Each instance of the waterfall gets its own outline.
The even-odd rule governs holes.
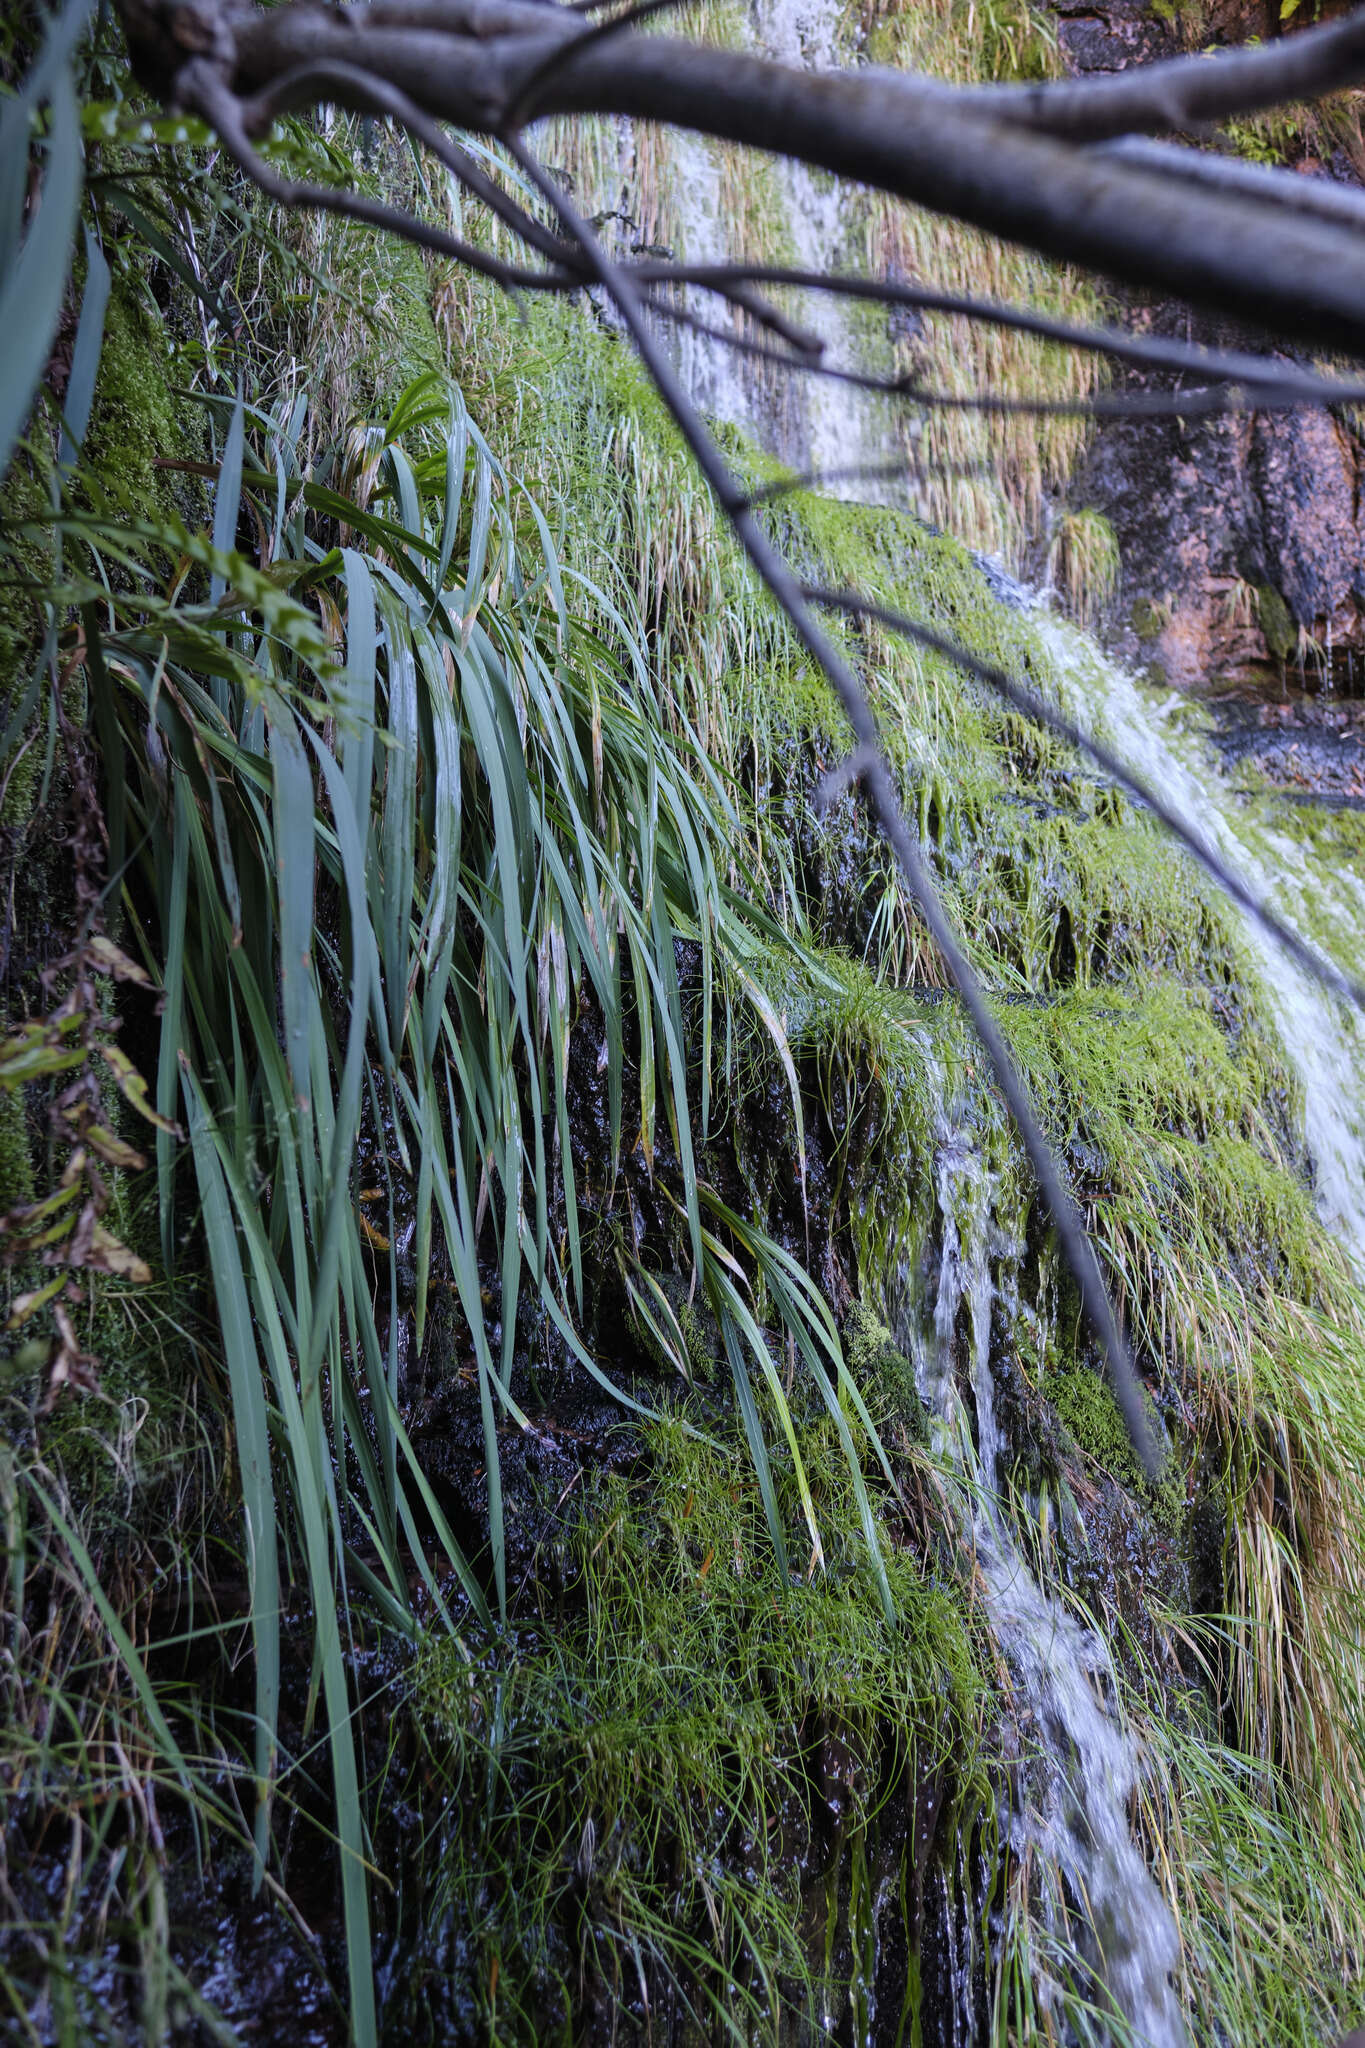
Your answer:
[[[943,1231],[931,1320],[916,1302],[914,1284],[903,1274],[896,1335],[914,1360],[919,1391],[935,1420],[935,1449],[964,1475],[963,1533],[973,1555],[994,1640],[1010,1673],[1016,1716],[1030,1736],[1003,1831],[1015,1858],[1031,1862],[1039,1893],[1035,1908],[1062,1956],[1076,1956],[1104,1987],[1119,2016],[1114,2027],[1141,2048],[1181,2048],[1187,2037],[1173,1978],[1181,1952],[1175,1921],[1131,1836],[1127,1815],[1142,1768],[1133,1738],[1112,1710],[1117,1687],[1108,1650],[1098,1634],[1040,1585],[1021,1553],[997,1493],[997,1458],[1003,1444],[989,1350],[996,1301],[1017,1314],[1014,1280],[1027,1247],[1005,1225],[1001,1183],[1009,1170],[991,1157],[1009,1149],[1002,1127],[982,1138],[978,1105],[955,1102],[929,1057],[930,1085],[937,1101],[936,1198]],[[954,1352],[963,1331],[969,1352],[972,1413],[961,1396]],[[1038,1982],[1039,2002],[1055,2004],[1060,2038],[1068,2038],[1060,1984]]]
[[[1063,1961],[1056,1982],[1035,1985],[1041,2002],[1054,2005],[1059,2039],[1074,2031],[1064,2009],[1064,1958],[1077,1957],[1113,2004],[1108,2031],[1143,2048],[1181,2048],[1188,2037],[1174,1981],[1181,1949],[1174,1919],[1134,1840],[1129,1820],[1143,1765],[1134,1738],[1116,1710],[1117,1684],[1107,1645],[1030,1570],[997,1495],[997,1459],[1002,1443],[990,1354],[994,1310],[1012,1310],[1024,1247],[1002,1222],[1004,1164],[993,1164],[990,1141],[939,1078],[935,1192],[943,1233],[935,1298],[904,1274],[897,1337],[914,1360],[921,1393],[936,1420],[938,1451],[962,1473],[963,1531],[976,1563],[991,1631],[1007,1670],[1028,1753],[1009,1793],[1001,1827],[1013,1855],[1033,1872],[1035,1910]],[[994,569],[987,570],[999,600],[1027,609],[1072,717],[1099,728],[1137,773],[1182,807],[1219,856],[1298,925],[1309,917],[1365,965],[1365,884],[1348,874],[1323,887],[1290,837],[1253,821],[1158,702]],[[1299,1080],[1321,1211],[1365,1274],[1365,1031],[1251,925],[1247,941],[1262,973],[1269,1007]],[[717,340],[682,330],[674,342],[689,391],[704,411],[738,425],[783,460],[818,472],[877,461],[890,445],[877,403],[847,386],[813,378],[779,381]],[[788,260],[813,271],[856,261],[859,246],[858,195],[835,180],[782,163],[764,190],[783,218]],[[727,198],[723,155],[707,141],[682,135],[671,140],[672,193],[681,257],[712,262],[745,255],[744,224]],[[838,61],[846,11],[839,0],[754,0],[742,31],[749,46],[816,69]],[[843,302],[807,293],[798,317],[824,341],[829,362],[867,366]],[[957,1961],[958,1926],[945,1906],[955,1999],[953,2042],[972,2038],[971,1970]],[[954,1353],[966,1331],[972,1412],[961,1397]],[[723,327],[715,299],[692,291],[685,302],[698,318]],[[843,497],[874,496],[852,479],[829,486]]]
[[[691,397],[706,414],[744,428],[762,448],[803,470],[844,471],[874,463],[888,452],[883,400],[853,387],[820,377],[795,377],[745,355],[716,336],[666,325]],[[787,249],[762,251],[766,260],[784,260],[800,270],[823,272],[853,267],[861,234],[857,192],[840,180],[785,159],[754,174],[764,184],[764,205],[780,218]],[[667,139],[669,185],[681,259],[702,264],[742,260],[746,254],[745,221],[726,190],[722,147],[693,134],[675,131]],[[745,46],[789,64],[821,69],[838,63],[848,11],[844,0],[755,0],[741,28]],[[846,301],[808,291],[796,295],[790,312],[805,331],[823,343],[825,363],[864,368]],[[694,319],[725,332],[731,318],[714,296],[688,287],[682,301]],[[852,478],[832,482],[831,494],[844,497],[876,496]]]
[[[1106,740],[1134,774],[1162,795],[1230,870],[1302,936],[1323,933],[1341,965],[1358,974],[1365,963],[1365,881],[1347,870],[1331,876],[1307,860],[1302,846],[1285,831],[1265,823],[1230,789],[1196,736],[1181,728],[1177,714],[1190,704],[1180,693],[1146,691],[1078,632],[1041,610],[1035,620],[1074,719]],[[1365,1279],[1365,1019],[1323,988],[1249,915],[1242,920],[1247,943],[1261,976],[1264,997],[1302,1091],[1305,1129],[1319,1209],[1361,1277]]]
[[[1020,1723],[1032,1730],[1031,1755],[1019,1779],[1004,1829],[1013,1852],[1039,1869],[1056,1940],[1099,1979],[1121,2018],[1115,2024],[1144,2048],[1181,2048],[1186,2034],[1171,1977],[1180,1956],[1176,1925],[1132,1838],[1127,1815],[1141,1766],[1132,1737],[1110,1709],[1115,1687],[1107,1649],[1031,1574],[995,1495],[1000,1438],[990,1360],[990,1334],[996,1287],[1025,1254],[999,1223],[997,1179],[974,1133],[946,1099],[940,1104],[937,1176],[944,1240],[930,1335],[912,1310],[901,1336],[916,1362],[922,1396],[939,1421],[940,1445],[964,1472],[967,1536],[979,1567],[992,1634],[1010,1671]],[[867,396],[837,382],[807,378],[797,398],[774,388],[721,342],[683,330],[674,344],[690,393],[703,410],[742,426],[770,451],[815,472],[848,469],[886,454],[887,440]],[[801,269],[834,269],[856,245],[855,194],[799,165],[782,164],[775,173],[792,258]],[[739,255],[742,224],[727,216],[720,159],[713,146],[692,136],[673,139],[671,167],[681,256],[705,262]],[[757,0],[747,25],[750,45],[789,62],[819,67],[838,61],[841,0]],[[842,301],[806,293],[799,318],[825,342],[829,362],[859,361]],[[951,1353],[964,1306],[970,1333],[975,1432],[958,1396]],[[972,2038],[971,1971],[954,1970],[954,2041]],[[715,325],[715,301],[693,291],[688,309]],[[829,486],[841,496],[872,496],[852,478]],[[959,1937],[951,1910],[945,1924],[950,1946]]]

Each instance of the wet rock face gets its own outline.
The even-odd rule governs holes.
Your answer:
[[[1264,683],[1279,693],[1285,681],[1357,691],[1365,687],[1365,518],[1361,440],[1350,424],[1320,412],[1198,420],[1112,421],[1101,427],[1071,492],[1072,503],[1101,511],[1114,526],[1123,566],[1122,587],[1108,624],[1108,636],[1124,658],[1155,669],[1177,687],[1192,688],[1226,678]],[[1117,71],[1212,43],[1237,43],[1278,33],[1278,7],[1261,0],[1206,0],[1203,6],[1155,7],[1146,0],[1057,0],[1059,42],[1068,68],[1078,75]],[[1131,305],[1125,319],[1136,330],[1214,346],[1246,346],[1249,337],[1169,303]],[[1355,170],[1343,150],[1330,161],[1295,164],[1300,173],[1355,181]],[[1168,389],[1171,381],[1128,372],[1117,379],[1121,390]]]
[[[1058,17],[1058,39],[1068,69],[1079,75],[1123,69],[1131,64],[1151,62],[1170,55],[1179,47],[1170,24],[1151,9],[1146,0],[1112,0],[1112,4],[1096,5],[1093,0],[1064,0],[1053,8]]]
[[[1342,422],[1321,412],[1213,418],[1113,421],[1099,430],[1073,492],[1078,501],[1102,511],[1114,526],[1123,564],[1123,586],[1110,632],[1127,658],[1158,665],[1171,683],[1187,689],[1225,676],[1280,683],[1288,677],[1357,689],[1365,672],[1365,524],[1361,509],[1361,444]],[[1152,333],[1188,334],[1215,345],[1234,339],[1205,325],[1201,333],[1177,307],[1137,311],[1132,324]],[[1123,387],[1137,391],[1158,388],[1160,380],[1130,374]]]
[[[1262,780],[1301,799],[1309,796],[1336,809],[1365,809],[1365,701],[1310,697],[1295,693],[1284,702],[1266,703],[1240,691],[1219,697],[1213,708],[1215,739],[1227,762],[1251,765]]]
[[[1068,68],[1077,74],[1122,70],[1131,64],[1157,61],[1191,48],[1268,37],[1279,33],[1280,0],[1051,0],[1051,11],[1057,17],[1059,46]],[[1330,3],[1316,10],[1316,19],[1339,10]]]

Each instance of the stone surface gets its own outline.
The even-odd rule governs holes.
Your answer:
[[[1362,466],[1359,438],[1343,421],[1322,412],[1307,412],[1196,419],[1117,420],[1101,426],[1072,490],[1073,500],[1102,511],[1115,527],[1123,565],[1122,587],[1108,623],[1109,636],[1128,658],[1159,665],[1172,683],[1185,688],[1221,678],[1327,682],[1352,690],[1365,676],[1365,509],[1361,506]],[[1169,306],[1132,312],[1131,325],[1216,345],[1237,340]],[[1151,390],[1168,381],[1128,374],[1123,389]]]
[[[1121,654],[1186,689],[1229,679],[1260,682],[1279,692],[1286,685],[1365,688],[1365,514],[1361,439],[1356,424],[1318,411],[1202,419],[1115,420],[1101,426],[1069,494],[1072,506],[1095,508],[1113,523],[1124,568],[1118,595],[1105,623],[1106,636]],[[1060,0],[1059,41],[1069,69],[1090,74],[1155,60],[1195,43],[1236,42],[1277,33],[1279,8],[1263,0],[1205,0],[1203,7],[1155,8],[1143,0]],[[1133,329],[1209,345],[1247,346],[1249,337],[1170,304],[1133,303],[1122,316]],[[1306,158],[1293,166],[1304,174],[1356,181],[1355,166],[1343,147],[1324,161]],[[1172,381],[1125,371],[1115,380],[1122,391],[1169,389]]]

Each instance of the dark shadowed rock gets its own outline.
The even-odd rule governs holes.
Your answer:
[[[1365,515],[1361,441],[1344,419],[1308,411],[1205,419],[1113,420],[1102,425],[1070,493],[1071,503],[1101,511],[1114,526],[1123,566],[1121,589],[1107,624],[1107,636],[1121,654],[1186,689],[1227,679],[1269,684],[1279,695],[1285,682],[1356,689],[1365,684]],[[1171,55],[1181,44],[1177,26],[1145,0],[1054,0],[1060,48],[1069,69],[1077,73],[1116,71]],[[1279,34],[1280,7],[1269,0],[1213,0],[1197,14],[1200,45]],[[1126,322],[1139,331],[1215,346],[1254,346],[1254,338],[1192,315],[1179,304],[1134,304]],[[1329,164],[1307,160],[1294,166],[1303,174],[1357,181],[1357,167],[1338,149]],[[1152,391],[1173,381],[1128,372],[1116,379],[1120,390]]]

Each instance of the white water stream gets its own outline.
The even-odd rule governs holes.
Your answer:
[[[1028,1751],[1006,1824],[1014,1851],[1039,1869],[1060,1947],[1074,1942],[1123,2015],[1112,2031],[1142,2048],[1184,2048],[1186,2029],[1173,1981],[1180,1944],[1172,1916],[1132,1837],[1129,1816],[1142,1765],[1133,1738],[1112,1709],[1116,1690],[1107,1646],[1031,1574],[995,1495],[999,1441],[989,1337],[997,1288],[1010,1295],[1024,1247],[1009,1241],[1000,1224],[993,1174],[958,1107],[944,1094],[939,1105],[937,1191],[945,1233],[932,1318],[910,1302],[899,1337],[916,1360],[921,1392],[938,1420],[940,1445],[961,1465],[971,1506],[965,1511],[993,1635],[1009,1671]],[[1223,860],[1298,925],[1316,897],[1316,909],[1365,965],[1365,882],[1341,876],[1324,901],[1294,840],[1251,825],[1195,744],[1170,730],[1169,712],[1069,629],[1035,609],[1035,626],[1054,664],[1072,716],[1101,730],[1134,770],[1185,811]],[[1302,1086],[1306,1128],[1323,1213],[1365,1274],[1365,1034],[1269,941],[1252,933],[1272,1010]],[[683,331],[676,344],[689,391],[705,412],[741,425],[783,459],[820,471],[876,460],[884,451],[867,401],[848,387],[807,378],[798,396],[779,392],[723,343]],[[685,258],[719,261],[741,252],[736,222],[728,216],[720,159],[706,141],[682,135],[672,142],[674,197]],[[802,268],[835,268],[854,245],[850,194],[835,181],[786,165],[778,173],[791,251]],[[750,46],[819,69],[838,61],[842,0],[751,0]],[[850,333],[839,302],[808,297],[799,317],[826,340],[829,360],[853,361]],[[972,1349],[973,1431],[958,1391],[952,1353],[964,1310]],[[953,2037],[967,2047],[971,2023],[969,1971],[965,1967]],[[694,292],[687,302],[698,316],[717,323],[716,301]],[[834,486],[840,495],[872,497],[855,483]],[[1060,1987],[1036,1986],[1044,2003]]]
[[[937,1420],[935,1448],[961,1468],[967,1483],[962,1512],[994,1639],[1010,1674],[1016,1716],[1026,1741],[1011,1812],[1001,1819],[1015,1857],[1033,1863],[1039,1895],[1034,1905],[1062,1958],[1074,1953],[1104,1984],[1121,2018],[1124,2037],[1143,2048],[1182,2048],[1187,2036],[1172,1976],[1179,1959],[1179,1938],[1171,1914],[1132,1837],[1127,1814],[1139,1779],[1140,1759],[1130,1735],[1110,1709],[1116,1689],[1109,1653],[1100,1637],[1038,1583],[1020,1550],[996,1494],[997,1458],[1002,1445],[990,1355],[991,1326],[998,1295],[1014,1311],[1014,1279],[1026,1248],[1001,1223],[995,1173],[982,1151],[970,1104],[956,1104],[941,1084],[937,1092],[937,1200],[943,1239],[930,1327],[908,1297],[896,1334],[915,1361],[919,1391]],[[1038,1955],[1035,1996],[1055,2013],[1059,2038],[1067,2039],[1063,1984],[1044,1976],[1046,1962]],[[953,1351],[964,1329],[969,1344],[974,1418],[960,1395]]]
[[[1207,752],[1181,724],[1189,700],[1174,692],[1159,694],[1143,689],[1076,632],[1042,612],[1037,627],[1067,692],[1067,708],[1079,723],[1107,739],[1128,767],[1177,811],[1231,871],[1301,936],[1325,935],[1340,964],[1360,975],[1365,963],[1365,879],[1345,869],[1331,876],[1309,860],[1299,840],[1256,817],[1226,784]],[[1305,1130],[1320,1211],[1365,1279],[1365,1020],[1326,992],[1258,923],[1245,919],[1246,936],[1261,971],[1265,996],[1302,1092]]]
[[[683,328],[670,330],[690,395],[710,416],[741,426],[765,449],[806,470],[843,471],[873,463],[886,453],[874,397],[828,379],[782,375],[714,337]],[[849,267],[858,234],[851,190],[838,180],[783,159],[774,167],[769,192],[789,242],[786,250],[764,252],[806,271],[833,271]],[[735,215],[717,146],[694,134],[675,132],[667,141],[673,206],[680,222],[679,255],[692,263],[740,260],[745,253],[744,225]],[[752,0],[744,31],[748,47],[789,64],[824,70],[840,61],[840,34],[849,14],[845,0]],[[857,366],[846,302],[824,295],[803,292],[791,310],[803,328],[825,344],[825,361],[836,366]],[[731,323],[723,302],[700,290],[688,289],[683,302],[694,317],[724,332]],[[837,496],[876,495],[842,478],[828,487]]]
[[[1014,1850],[1060,1875],[1069,1898],[1042,1887],[1060,1946],[1075,1938],[1084,1960],[1096,1969],[1141,2048],[1178,2048],[1187,2035],[1172,1979],[1180,1948],[1172,1915],[1133,1841],[1127,1819],[1142,1768],[1136,1746],[1111,1709],[1116,1692],[1109,1652],[1099,1637],[1038,1583],[1020,1553],[995,1493],[1001,1440],[990,1357],[991,1313],[999,1295],[1010,1318],[1022,1246],[1008,1241],[992,1171],[962,1109],[940,1090],[937,1171],[943,1242],[930,1338],[921,1317],[909,1316],[898,1334],[915,1356],[921,1392],[939,1422],[939,1440],[974,1485],[966,1516],[993,1634],[1012,1676],[1016,1705],[1032,1736],[1010,1828]],[[1181,722],[1190,700],[1144,690],[1077,631],[1035,606],[1032,621],[1074,719],[1106,740],[1131,770],[1171,804],[1231,871],[1297,929],[1327,931],[1344,965],[1365,963],[1365,882],[1352,872],[1326,875],[1287,832],[1267,825],[1226,782],[1205,745]],[[1365,1275],[1365,1023],[1286,956],[1278,943],[1247,917],[1246,936],[1301,1094],[1320,1213]],[[959,1393],[952,1349],[965,1325],[970,1337],[974,1433]]]

